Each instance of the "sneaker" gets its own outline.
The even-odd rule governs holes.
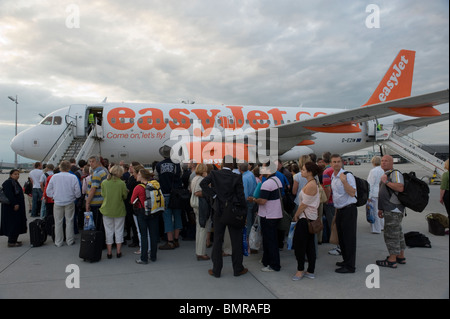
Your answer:
[[[305,276],[305,272],[303,272],[301,276],[296,276],[295,274],[292,278],[292,281],[298,281],[300,280]]]
[[[315,274],[313,273],[306,273],[308,272],[304,273],[304,277],[311,279],[315,279]]]
[[[148,262],[144,261],[143,261],[139,258],[140,259],[136,259],[135,262],[138,264],[148,264]]]
[[[336,247],[335,248],[330,250],[329,252],[328,250],[328,254],[332,255],[337,256],[341,255],[341,251],[339,247],[338,246]]]
[[[275,270],[273,269],[269,266],[267,266],[260,269],[262,270],[260,271],[265,272],[272,272]]]

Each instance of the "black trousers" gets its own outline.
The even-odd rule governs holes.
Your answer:
[[[225,225],[220,220],[221,212],[219,213],[215,213],[213,221],[214,223],[214,242],[212,252],[213,272],[216,277],[220,276],[223,265],[222,253],[222,249],[226,227],[228,230],[229,231],[232,249],[232,263],[234,275],[238,274],[244,269],[243,262],[243,228],[237,228]]]
[[[305,253],[308,259],[308,266],[307,273],[314,273],[315,269],[316,258],[315,241],[315,234],[310,234],[308,228],[308,223],[305,218],[300,218],[296,225],[293,240],[293,246],[295,251],[295,255],[297,260],[297,271],[304,271],[305,257]]]
[[[337,210],[336,217],[336,224],[339,242],[340,247],[344,263],[346,268],[352,271],[356,270],[355,269],[356,253],[356,242],[357,220],[357,209],[356,205],[352,204]]]

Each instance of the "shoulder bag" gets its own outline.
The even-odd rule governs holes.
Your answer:
[[[3,189],[0,185],[0,203],[5,204],[10,204],[10,202],[8,198],[4,193]]]

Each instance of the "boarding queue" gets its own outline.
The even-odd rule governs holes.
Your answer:
[[[158,250],[175,250],[181,246],[180,240],[196,240],[194,256],[198,261],[213,261],[207,274],[220,278],[223,265],[223,257],[231,256],[234,277],[244,275],[249,271],[243,263],[243,255],[261,253],[262,272],[277,272],[281,270],[280,249],[294,249],[297,270],[291,280],[298,281],[304,278],[314,279],[318,243],[328,242],[336,245],[328,253],[342,256],[342,260],[337,262],[335,272],[343,274],[356,272],[357,210],[362,195],[366,195],[364,203],[371,215],[371,229],[374,234],[383,232],[388,256],[375,261],[378,266],[392,268],[406,263],[405,250],[406,246],[402,226],[405,206],[396,196],[403,191],[405,182],[401,173],[395,169],[392,156],[374,157],[372,161],[374,167],[369,173],[367,190],[359,187],[359,178],[344,169],[342,156],[325,152],[319,159],[313,154],[301,157],[297,163],[283,163],[279,160],[256,165],[225,156],[220,167],[211,164],[193,163],[181,165],[170,160],[170,147],[164,146],[160,150],[163,161],[153,163],[151,170],[136,162],[115,164],[97,156],[91,156],[85,161],[62,161],[59,166],[35,164],[26,185],[19,185],[19,170],[11,170],[9,178],[3,183],[1,191],[1,216],[0,235],[8,236],[8,247],[18,247],[23,245],[18,236],[30,232],[30,245],[39,246],[46,240],[38,235],[50,235],[56,247],[75,244],[75,234],[80,233],[80,258],[93,262],[102,259],[102,250],[107,249],[107,259],[112,259],[115,248],[115,258],[121,258],[123,244],[135,248],[136,264],[156,263]],[[441,202],[448,209],[448,159],[441,187]],[[25,198],[30,198],[30,215],[37,218],[27,225]],[[205,250],[212,246],[211,257]]]

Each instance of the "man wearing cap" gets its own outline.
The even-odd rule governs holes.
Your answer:
[[[180,230],[183,228],[181,216],[181,209],[169,208],[170,196],[172,189],[182,188],[181,175],[181,168],[180,164],[176,164],[170,159],[171,147],[165,145],[159,149],[160,155],[165,159],[156,165],[155,172],[155,179],[159,181],[165,202],[165,210],[163,214],[164,226],[165,232],[167,235],[167,243],[158,247],[163,250],[171,250],[179,247],[179,238]]]

